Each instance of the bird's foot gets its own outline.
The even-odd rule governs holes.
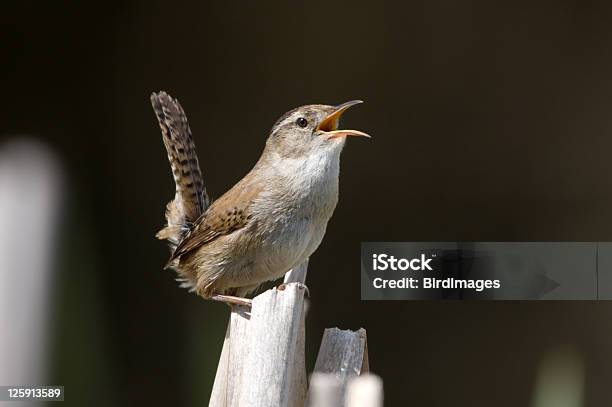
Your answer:
[[[251,299],[234,296],[226,295],[213,295],[210,299],[228,304],[230,307],[234,305],[244,306],[250,308],[252,305],[252,301]]]
[[[298,282],[290,282],[288,283],[284,283],[276,287],[276,289],[280,291],[284,291],[287,287],[288,284],[297,284],[299,289],[304,289],[307,297],[310,297],[309,289],[308,288],[305,284]]]

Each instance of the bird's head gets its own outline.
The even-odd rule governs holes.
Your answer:
[[[362,131],[338,129],[340,118],[345,111],[352,106],[363,102],[359,100],[354,100],[336,106],[326,105],[307,105],[292,110],[283,115],[275,124],[272,129],[266,146],[284,157],[288,158],[327,152],[340,151],[344,144],[346,137],[350,136],[371,137]]]

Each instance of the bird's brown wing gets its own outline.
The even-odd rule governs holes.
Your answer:
[[[158,238],[168,240],[175,245],[182,239],[189,228],[208,208],[210,200],[206,192],[202,175],[199,165],[191,132],[186,116],[179,102],[163,91],[151,94],[151,102],[159,123],[176,186],[175,196],[173,200],[168,203],[166,212],[167,226],[157,234]]]
[[[217,200],[213,202],[209,208],[195,223],[191,229],[178,245],[168,261],[167,266],[176,259],[214,240],[220,236],[227,235],[247,225],[252,216],[250,208],[254,198],[258,195],[262,188],[249,182],[251,178],[247,175],[242,181],[237,184],[225,194]]]

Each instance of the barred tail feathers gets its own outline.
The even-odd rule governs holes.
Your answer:
[[[209,206],[210,200],[207,194],[195,149],[195,146],[186,116],[178,100],[174,99],[165,92],[151,94],[151,103],[159,123],[176,187],[174,199],[167,204],[166,211],[166,226],[157,233],[157,239],[168,240],[173,248],[180,242],[191,226]]]

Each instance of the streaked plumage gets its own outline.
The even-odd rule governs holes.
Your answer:
[[[173,245],[177,245],[182,239],[185,233],[189,231],[193,223],[198,220],[208,207],[210,201],[206,191],[189,125],[185,114],[179,102],[164,92],[151,94],[151,102],[160,126],[163,140],[171,167],[176,186],[175,196],[173,200],[168,203],[166,211],[167,226],[158,232],[157,238],[169,240]]]

